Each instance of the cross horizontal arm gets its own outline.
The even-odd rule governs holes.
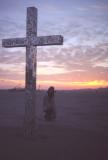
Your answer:
[[[63,43],[63,37],[60,35],[55,35],[51,36],[40,36],[36,38],[34,38],[33,43],[34,46],[40,46],[53,45],[62,45]]]
[[[11,39],[3,39],[2,42],[2,46],[6,48],[17,47],[22,47],[26,46],[26,38],[13,38]]]
[[[19,38],[5,39],[2,40],[2,46],[6,48],[17,47],[24,47],[29,45],[29,43],[34,46],[39,46],[54,45],[62,45],[63,43],[63,37],[60,35],[54,35],[52,36],[45,36],[35,37],[31,38],[31,42],[29,42],[27,38]]]

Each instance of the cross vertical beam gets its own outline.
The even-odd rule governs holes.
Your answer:
[[[36,118],[35,114],[36,114],[35,110],[36,104],[35,106],[36,96],[36,61],[36,56],[37,52],[36,47],[31,44],[33,38],[36,37],[37,37],[37,9],[34,7],[29,7],[31,8],[27,8],[27,18],[26,23],[27,21],[26,28],[27,45],[26,48],[26,79],[25,86],[26,92],[25,97],[26,95],[25,113],[25,120],[24,124],[25,132],[26,135],[32,135],[34,132],[36,124],[35,123]]]

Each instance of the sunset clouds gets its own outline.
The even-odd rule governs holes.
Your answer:
[[[108,44],[108,26],[108,5],[107,1],[90,1],[79,0],[75,2],[69,1],[46,1],[46,4],[42,1],[37,1],[37,3],[33,1],[20,1],[15,3],[15,1],[11,0],[4,5],[4,1],[0,0],[1,15],[0,20],[0,88],[8,88],[18,86],[24,87],[25,71],[25,48],[16,48],[6,49],[1,47],[1,39],[5,38],[9,38],[24,37],[26,33],[26,7],[30,6],[34,6],[38,8],[38,36],[62,34],[64,37],[64,46],[56,46],[38,47],[37,56],[37,78],[38,82],[36,86],[41,85],[41,88],[45,88],[53,84],[57,89],[89,88],[108,87]]]

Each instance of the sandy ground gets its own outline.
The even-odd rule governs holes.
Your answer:
[[[108,160],[108,92],[95,92],[91,91],[83,92],[85,91],[73,92],[56,92],[57,119],[53,122],[45,122],[43,118],[42,105],[42,100],[44,93],[39,91],[37,94],[37,130],[35,136],[31,138],[27,138],[23,136],[23,130],[22,126],[24,114],[24,93],[20,92],[0,91],[0,160],[44,160],[42,159],[49,160]]]

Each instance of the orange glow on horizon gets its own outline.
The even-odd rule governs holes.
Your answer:
[[[72,82],[68,81],[66,82],[62,81],[64,82],[60,81],[39,81],[40,83],[39,84],[43,86],[47,86],[45,85],[49,86],[50,85],[54,86],[59,89],[71,89],[69,90],[73,89],[77,89],[90,88],[98,88],[103,87],[101,88],[106,87],[108,87],[108,81],[100,80],[101,81],[96,80],[94,81],[80,82]]]
[[[85,82],[83,81],[84,82],[76,81],[78,82],[74,81],[75,82],[69,81],[61,81],[45,80],[41,80],[37,81],[37,89],[39,85],[42,88],[40,89],[45,89],[49,87],[50,86],[55,86],[56,89],[70,89],[68,90],[74,89],[93,88],[108,87],[108,81],[102,80],[86,81]],[[20,88],[24,88],[25,84],[24,80],[12,80],[4,79],[0,79],[0,88],[15,88],[13,87]]]
[[[3,88],[5,89],[17,87],[15,88],[23,88],[24,86],[24,80],[16,80],[4,79],[0,79],[0,88],[4,89]]]

